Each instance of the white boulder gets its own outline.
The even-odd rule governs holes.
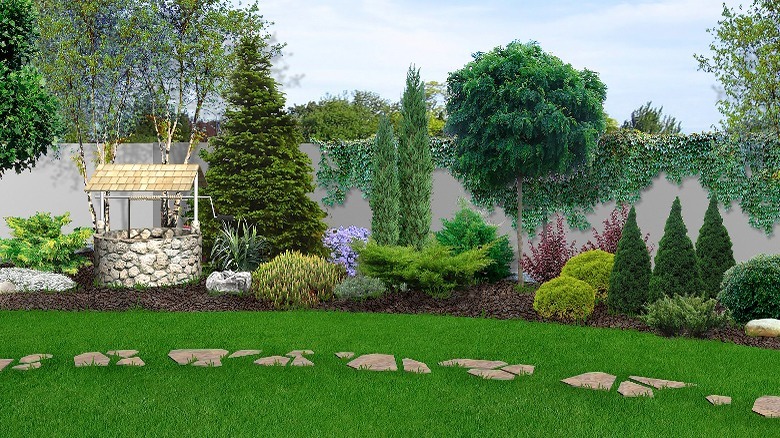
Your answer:
[[[219,292],[242,293],[249,291],[251,284],[251,272],[245,272],[221,271],[215,271],[208,276],[206,282],[206,289],[212,292]]]
[[[40,291],[40,290],[61,292],[71,289],[77,286],[75,282],[65,275],[54,273],[21,268],[0,268],[0,283],[5,282],[9,282],[13,283],[18,291]]]
[[[2,281],[4,282],[0,282],[0,294],[16,292],[16,288],[15,284],[9,281]]]
[[[780,336],[780,320],[774,319],[760,319],[756,320],[752,320],[748,322],[745,328],[747,335],[759,337],[776,337]]]

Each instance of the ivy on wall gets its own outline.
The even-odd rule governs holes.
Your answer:
[[[658,175],[664,173],[668,180],[679,185],[686,177],[697,177],[702,187],[730,209],[732,203],[738,204],[752,226],[771,236],[775,224],[780,222],[780,143],[776,140],[758,136],[734,138],[720,132],[685,135],[649,135],[637,131],[619,130],[602,136],[588,166],[569,174],[524,179],[523,229],[531,230],[530,235],[556,212],[564,213],[571,228],[585,230],[591,226],[585,218],[596,206],[613,201],[620,203],[635,203]],[[322,202],[326,205],[343,204],[347,192],[353,188],[360,190],[364,199],[369,199],[371,191],[371,150],[373,138],[363,140],[332,143],[315,142],[321,149],[321,159],[317,176],[318,184],[328,191]],[[475,204],[490,211],[500,206],[516,227],[516,192],[511,188],[502,193],[487,193],[464,184]],[[457,155],[457,144],[450,138],[430,138],[435,167],[449,170]]]

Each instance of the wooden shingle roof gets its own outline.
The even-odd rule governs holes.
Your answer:
[[[134,192],[191,191],[196,177],[200,187],[205,186],[205,178],[199,164],[103,164],[98,166],[96,170],[89,180],[85,188],[85,192],[98,191],[123,191]]]

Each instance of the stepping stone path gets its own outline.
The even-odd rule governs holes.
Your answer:
[[[50,354],[31,354],[33,355],[24,356],[19,360],[20,364],[12,367],[12,369],[20,371],[27,371],[33,369],[38,369],[43,365],[39,362],[44,359],[51,359],[53,356]],[[10,359],[0,359],[0,371],[9,365],[14,360]]]
[[[1,371],[14,361],[12,360],[14,359],[0,359],[0,371]]]
[[[272,356],[268,357],[264,357],[253,362],[258,365],[269,366],[286,366],[291,359],[285,356]]]
[[[695,385],[682,382],[659,379],[650,378],[635,376],[629,376],[629,379],[633,380],[637,382],[642,383],[646,385],[651,386],[657,389],[671,388],[675,389],[684,388],[687,386],[695,386]]]
[[[430,369],[425,363],[421,362],[408,358],[404,358],[402,361],[404,371],[423,374],[427,374],[431,373]]]
[[[515,375],[529,375],[533,374],[535,367],[531,365],[516,364],[518,365],[512,365],[506,366],[501,368],[501,370]]]
[[[510,373],[506,371],[494,369],[485,369],[473,368],[468,370],[468,373],[475,376],[482,377],[483,379],[500,380],[512,380],[515,378],[515,374]]]
[[[334,354],[340,359],[350,359],[354,357],[356,353],[352,352],[338,352]]]
[[[439,366],[449,367],[458,366],[466,368],[491,369],[502,367],[509,365],[505,362],[501,361],[477,360],[473,359],[453,359],[448,361],[439,362]]]
[[[128,358],[123,358],[119,360],[116,364],[116,365],[121,366],[143,366],[146,364],[138,357],[130,357]]]
[[[230,358],[237,358],[254,355],[259,355],[261,352],[261,350],[239,350],[235,352],[228,356]]]
[[[623,381],[618,388],[618,393],[625,397],[638,397],[640,396],[653,397],[653,391],[649,388],[639,384],[628,381]]]
[[[714,395],[710,395],[705,398],[713,405],[730,405],[731,403],[731,397],[726,396]]]
[[[41,367],[41,363],[39,362],[31,362],[33,363],[28,363],[19,365],[12,367],[12,369],[22,371],[27,371],[33,369],[37,369]]]
[[[360,370],[383,371],[397,371],[397,366],[395,358],[393,355],[381,354],[365,354],[349,362],[347,366]]]
[[[286,354],[286,356],[291,357],[295,357],[307,355],[312,355],[315,353],[311,350],[294,350]]]
[[[772,418],[780,418],[780,397],[774,396],[763,396],[756,400],[753,406],[752,411],[757,413],[765,417]]]
[[[34,354],[23,357],[18,361],[22,364],[28,364],[36,362],[40,362],[43,359],[51,359],[53,356],[50,354]]]
[[[609,391],[614,383],[616,376],[601,372],[589,372],[561,380],[562,382],[574,387],[578,387],[590,389]]]
[[[102,353],[100,352],[86,352],[88,353],[83,353],[74,357],[74,362],[76,367],[95,366],[108,366],[110,362],[110,358]]]
[[[137,355],[139,351],[135,350],[111,350],[106,353],[110,356],[117,356],[123,358],[129,358]]]
[[[227,350],[221,349],[182,349],[178,350],[173,350],[169,352],[168,356],[179,364],[182,365],[190,365],[204,367],[217,367],[221,366],[221,359],[229,353]]]

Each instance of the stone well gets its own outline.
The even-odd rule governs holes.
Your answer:
[[[184,283],[197,278],[201,275],[202,234],[176,228],[144,228],[142,229],[131,229],[129,238],[127,230],[118,230],[94,235],[94,251],[97,281],[106,285],[130,287],[137,285],[148,287],[163,286]]]

